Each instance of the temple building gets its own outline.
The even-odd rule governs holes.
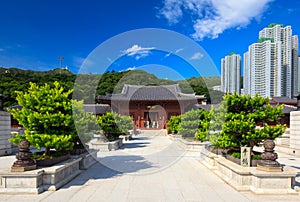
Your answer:
[[[124,115],[130,115],[135,123],[136,128],[143,129],[162,129],[166,128],[166,123],[170,118],[171,116],[178,115],[182,114],[191,109],[196,108],[197,104],[206,104],[206,99],[204,95],[186,94],[181,92],[181,90],[178,84],[172,85],[150,86],[128,85],[124,85],[121,93],[117,94],[99,95],[97,98],[97,102],[103,104],[108,104],[114,112]]]

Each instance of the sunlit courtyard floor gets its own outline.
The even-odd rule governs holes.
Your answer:
[[[147,132],[134,137],[134,139],[125,143],[120,150],[107,152],[98,152],[98,163],[89,169],[83,172],[72,181],[57,191],[53,192],[48,191],[38,195],[0,195],[0,201],[49,201],[53,202],[66,201],[119,201],[152,201],[231,201],[300,201],[300,195],[282,196],[266,196],[256,195],[249,192],[238,192],[219,178],[199,161],[200,157],[200,152],[188,152],[177,142],[172,140],[166,136],[161,136],[151,132]],[[289,156],[282,156],[279,160],[286,164],[300,165],[300,159],[296,157],[293,161]],[[0,157],[0,167],[13,161],[13,157]]]

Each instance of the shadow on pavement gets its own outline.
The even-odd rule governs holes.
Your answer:
[[[141,143],[124,143],[122,147],[118,148],[122,150],[123,149],[139,148],[141,148],[145,147],[151,143],[143,142],[139,142]]]
[[[117,177],[122,175],[125,173],[133,173],[137,172],[141,170],[148,169],[153,167],[150,162],[149,162],[144,158],[139,156],[129,155],[125,155],[121,156],[110,156],[99,158],[98,157],[98,162],[93,166],[87,170],[82,172],[82,173],[70,182],[61,188],[59,189],[67,189],[73,186],[81,186],[88,182],[90,180],[96,180],[107,179]]]

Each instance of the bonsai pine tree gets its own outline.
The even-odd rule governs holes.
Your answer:
[[[30,86],[27,92],[17,92],[17,98],[18,104],[22,106],[22,109],[9,109],[9,111],[12,115],[25,129],[25,135],[16,135],[10,140],[16,144],[22,139],[27,139],[31,145],[39,149],[43,147],[45,148],[44,155],[49,155],[51,147],[57,151],[67,150],[73,148],[72,137],[75,137],[76,132],[72,115],[72,103],[70,97],[72,90],[65,91],[58,81],[51,84],[47,84],[40,86],[34,83],[30,83]]]
[[[132,118],[129,116],[122,115],[114,113],[114,118],[117,125],[123,134],[128,134],[130,129],[131,130],[133,129],[133,125]]]
[[[108,140],[114,140],[119,138],[119,135],[121,135],[124,133],[128,133],[128,129],[129,130],[133,128],[132,120],[130,116],[126,116],[120,115],[116,113],[111,112],[107,112],[107,113],[101,116],[97,117],[98,122],[101,129]]]
[[[250,95],[239,95],[235,94],[228,94],[224,96],[224,100],[221,107],[226,112],[225,116],[225,120],[222,126],[222,130],[220,135],[217,141],[218,146],[222,148],[238,148],[241,146],[248,146],[252,148],[263,140],[266,139],[274,139],[279,136],[283,133],[285,129],[285,125],[277,124],[277,121],[283,114],[282,110],[284,106],[276,106],[274,107],[269,104],[269,99],[258,95],[253,96],[255,97],[250,97]]]
[[[201,110],[191,110],[185,113],[181,116],[181,121],[179,129],[179,134],[180,134],[187,137],[194,137],[198,140],[203,141],[207,139],[208,129],[209,129],[209,125],[211,114],[211,112],[200,109]]]
[[[182,116],[178,115],[176,116],[172,116],[168,122],[167,123],[168,129],[167,127],[168,132],[171,132],[177,134],[180,129],[181,117]]]
[[[91,140],[92,136],[95,131],[99,130],[99,126],[95,115],[91,113],[85,112],[83,108],[83,101],[72,100],[73,115],[74,123],[74,131],[76,127],[76,133],[72,137],[72,141],[74,144],[74,149],[80,148],[81,149],[85,147],[87,142]]]

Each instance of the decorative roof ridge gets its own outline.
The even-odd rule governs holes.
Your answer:
[[[297,107],[296,106],[284,104],[284,106],[295,109],[297,109]]]

